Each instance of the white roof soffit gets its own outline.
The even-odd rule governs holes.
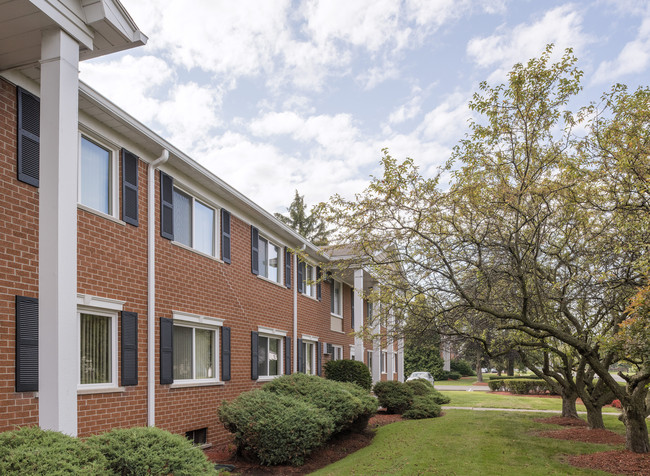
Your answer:
[[[170,156],[167,163],[171,166],[179,169],[198,183],[213,191],[219,196],[238,207],[253,218],[258,220],[294,247],[305,247],[305,251],[312,257],[321,261],[328,260],[328,256],[318,247],[281,222],[268,212],[181,151],[86,84],[80,81],[79,85],[80,97],[80,108],[92,116],[94,107],[100,109],[94,113],[102,112],[126,127],[121,133],[155,155],[159,155],[162,149],[169,150]],[[90,106],[86,108],[84,102]]]

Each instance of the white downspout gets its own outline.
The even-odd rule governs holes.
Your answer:
[[[147,365],[147,404],[148,426],[155,426],[155,310],[155,196],[155,171],[158,166],[164,163],[168,160],[169,154],[168,150],[164,149],[160,157],[148,165],[148,199],[147,203],[148,211],[148,293],[147,324],[148,333],[147,348],[148,352]]]
[[[297,287],[298,289],[297,272],[298,261],[297,254],[294,253],[292,256],[293,262],[293,365],[294,373],[298,372],[298,360],[297,362],[298,354],[298,310],[297,308],[298,294]]]

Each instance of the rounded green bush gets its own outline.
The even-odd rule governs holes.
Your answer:
[[[351,382],[358,385],[365,390],[370,391],[372,384],[372,380],[370,372],[367,366],[362,361],[346,360],[328,361],[324,367],[324,371],[326,379],[342,382]]]
[[[57,432],[43,430],[37,427],[23,427],[21,429],[0,433],[0,475],[67,475],[71,474],[88,475],[107,475],[112,474],[102,453],[89,445],[83,440],[71,437]]]
[[[352,384],[328,380],[317,376],[298,373],[279,377],[263,386],[262,390],[267,391],[302,400],[326,411],[331,417],[335,425],[334,432],[340,432],[354,426],[358,428],[358,419],[367,421],[377,411],[377,401],[367,392],[361,389],[357,391],[354,387],[359,388]]]
[[[450,367],[451,371],[455,371],[463,376],[472,376],[476,375],[472,367],[467,361],[460,359],[451,359],[450,363]]]
[[[383,381],[375,384],[373,391],[377,397],[380,405],[385,408],[388,413],[400,414],[410,408],[413,402],[414,397],[414,393],[412,389],[404,383],[397,381]]]
[[[269,465],[287,463],[300,466],[313,449],[323,444],[334,431],[333,419],[326,411],[302,400],[269,391],[256,390],[240,394],[233,402],[223,402],[219,410],[219,417],[226,429],[233,433],[238,450],[245,455],[254,455],[262,464]]]
[[[403,418],[408,419],[417,419],[434,418],[440,416],[441,410],[433,395],[422,395],[420,396],[415,396],[411,407],[402,414]]]
[[[114,429],[106,433],[89,437],[86,441],[91,448],[102,453],[108,462],[108,465],[114,474],[131,475],[135,476],[172,474],[176,475],[217,474],[213,466],[200,448],[195,446],[184,436],[171,433],[155,427],[137,427],[135,428]]]
[[[428,394],[434,391],[434,387],[428,380],[424,379],[416,379],[405,382],[405,384],[413,391],[414,395],[419,396]]]

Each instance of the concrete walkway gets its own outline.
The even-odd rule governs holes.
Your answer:
[[[439,391],[446,391],[444,390],[451,391],[491,391],[488,385],[482,386],[456,385],[440,385],[436,386],[434,385],[435,389]]]
[[[561,414],[561,410],[545,410],[523,409],[502,408],[482,407],[464,407],[445,405],[441,405],[442,409],[456,409],[461,410],[484,411],[491,411],[514,412],[541,413],[550,413]],[[606,412],[601,413],[605,416],[606,415],[618,416],[620,413]],[[588,413],[585,411],[578,411],[577,413],[582,415],[586,415]]]

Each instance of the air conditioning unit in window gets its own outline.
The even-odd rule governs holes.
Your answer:
[[[332,355],[334,351],[334,348],[332,344],[327,344],[323,347],[325,348],[325,352],[324,353],[328,355]]]

